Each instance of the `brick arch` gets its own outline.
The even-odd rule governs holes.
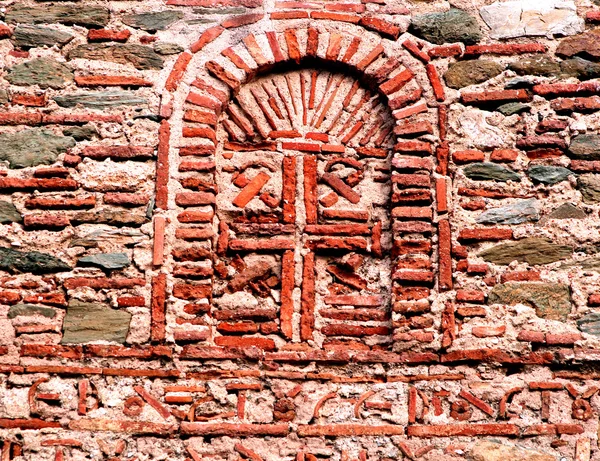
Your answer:
[[[390,132],[385,146],[368,146],[374,154],[378,148],[393,153],[386,157],[390,168],[389,180],[393,185],[391,217],[388,228],[393,244],[388,248],[393,258],[393,318],[387,317],[386,332],[393,341],[400,342],[400,350],[414,343],[430,344],[438,338],[435,329],[440,322],[431,312],[429,297],[436,283],[432,238],[436,231],[434,224],[434,183],[432,179],[434,143],[411,140],[423,134],[434,136],[434,128],[427,122],[418,122],[419,114],[430,111],[424,97],[426,93],[418,82],[415,73],[395,57],[387,55],[381,42],[372,42],[357,36],[345,36],[334,30],[320,31],[311,27],[305,29],[288,29],[280,33],[269,31],[260,36],[248,34],[236,45],[225,49],[215,58],[206,62],[200,69],[223,84],[212,84],[210,78],[200,76],[191,82],[191,89],[185,98],[181,144],[178,149],[181,192],[174,199],[179,208],[174,257],[177,262],[195,260],[193,247],[216,243],[216,253],[223,255],[228,247],[227,230],[223,222],[213,231],[210,227],[215,211],[217,188],[215,180],[215,152],[220,149],[218,127],[225,126],[232,150],[262,149],[269,143],[300,150],[320,149],[329,143],[324,138],[308,140],[285,139],[291,134],[272,125],[270,131],[257,129],[257,123],[234,109],[244,88],[266,76],[298,72],[302,69],[331,69],[356,80],[360,87],[365,87],[377,97],[390,122]],[[211,296],[201,281],[225,270],[214,259],[215,267],[201,269],[175,268],[174,297],[186,300]],[[167,82],[167,88],[174,93],[192,56],[186,52],[177,62]],[[272,350],[275,345],[253,335],[254,341],[225,343],[218,345],[256,346]],[[214,30],[206,32],[191,49],[196,52],[223,31]],[[214,342],[209,333],[196,335],[181,332],[181,339]],[[369,231],[372,242],[381,235],[381,223],[368,223],[374,227]],[[282,330],[282,337],[292,338],[291,330],[287,327]],[[350,139],[338,139],[340,145],[346,145]],[[310,334],[301,333],[302,339],[312,339]],[[243,135],[235,137],[234,130]]]

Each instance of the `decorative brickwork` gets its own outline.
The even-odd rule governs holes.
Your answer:
[[[600,196],[600,5],[596,0],[414,1],[163,0],[50,2],[27,0],[3,3],[0,42],[4,69],[0,82],[0,461],[155,460],[350,461],[500,459],[592,461],[599,458],[600,259],[598,255]]]

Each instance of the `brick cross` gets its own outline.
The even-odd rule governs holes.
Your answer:
[[[312,151],[321,145],[308,141],[284,142],[282,152],[260,154],[261,161],[242,161],[243,165],[232,173],[230,189],[236,189],[227,195],[227,199],[217,198],[226,210],[217,211],[221,220],[219,242],[219,250],[222,255],[245,255],[252,252],[279,254],[281,269],[279,277],[281,288],[279,315],[281,334],[291,340],[294,336],[294,312],[300,312],[300,340],[314,340],[316,298],[318,294],[318,274],[323,268],[336,283],[336,289],[341,292],[323,296],[324,313],[332,318],[321,331],[327,336],[358,336],[388,333],[387,327],[366,327],[336,323],[335,320],[344,320],[336,310],[341,306],[351,306],[356,309],[377,308],[383,304],[383,296],[356,294],[368,287],[367,280],[357,273],[368,257],[381,257],[381,223],[372,217],[370,197],[360,186],[369,167],[367,159],[358,160],[333,153],[322,162]],[[275,262],[259,261],[242,269],[228,284],[229,291],[236,292],[250,285],[255,293],[260,293],[260,283],[264,289]],[[251,216],[252,222],[235,222],[234,216]],[[327,255],[328,262],[321,269],[318,254]],[[300,287],[301,296],[294,296],[294,287]],[[281,206],[280,216],[272,212],[274,208]],[[241,157],[254,158],[251,153],[242,153]],[[295,271],[299,264],[302,271]]]

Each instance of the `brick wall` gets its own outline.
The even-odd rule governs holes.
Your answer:
[[[600,342],[600,3],[596,0],[309,0],[143,0],[57,2],[0,0],[0,314],[0,461],[155,460],[349,461],[420,460],[599,460]]]

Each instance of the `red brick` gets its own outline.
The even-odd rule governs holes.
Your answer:
[[[137,77],[125,76],[97,75],[90,75],[86,76],[76,76],[75,81],[78,86],[88,87],[109,86],[138,87],[144,87],[153,86],[152,82],[142,78]]]
[[[38,214],[34,215],[30,214],[23,217],[23,223],[25,227],[34,228],[40,228],[56,230],[62,229],[70,225],[70,221],[67,215]]]
[[[404,156],[402,157],[395,157],[392,161],[392,165],[396,168],[400,170],[424,170],[431,171],[432,167],[432,163],[430,159],[426,158],[421,158]]]
[[[106,29],[93,29],[88,31],[87,38],[89,42],[115,41],[116,42],[126,42],[129,38],[131,36],[131,32],[128,30],[121,30],[121,31]]]
[[[387,95],[394,93],[399,90],[403,87],[410,81],[414,78],[414,73],[409,69],[407,68],[388,80],[384,83],[380,85],[380,88],[383,93]]]
[[[600,293],[593,293],[595,294],[590,294],[588,298],[588,305],[593,307],[600,306]]]
[[[369,327],[356,325],[336,324],[330,324],[322,327],[321,332],[327,336],[346,336],[359,337],[375,335],[388,335],[390,332],[388,327]]]
[[[600,96],[590,96],[592,97],[566,98],[561,98],[552,102],[551,107],[558,113],[563,113],[580,112],[585,113],[599,111],[600,109]],[[563,124],[556,126],[552,126],[553,130],[547,129],[541,132],[550,131],[563,131],[566,127],[562,128]],[[544,120],[539,124],[543,127]],[[566,121],[559,121],[561,122],[566,123]]]
[[[124,206],[143,206],[147,204],[149,200],[149,196],[144,194],[126,193],[106,193],[103,198],[104,203],[108,204]]]
[[[96,205],[96,200],[95,196],[85,196],[75,197],[61,196],[55,197],[39,196],[30,198],[25,201],[25,206],[28,208],[51,209],[69,209],[92,208]]]
[[[139,39],[141,44],[147,45],[155,42],[159,39],[157,36],[153,35],[142,35]]]
[[[415,141],[400,141],[394,145],[394,150],[403,153],[415,154],[420,155],[422,154],[429,155],[432,153],[432,146],[429,142]]]
[[[277,436],[286,436],[290,429],[288,424],[259,424],[237,423],[216,423],[194,422],[181,422],[181,430],[182,434],[201,436],[212,436],[217,435],[235,437]]]
[[[209,172],[215,170],[215,163],[212,161],[185,160],[180,163],[178,170],[182,172],[190,171],[205,172]]]
[[[447,194],[448,192],[448,183],[446,178],[436,178],[436,195],[437,213],[446,213],[448,210]]]
[[[439,281],[440,289],[445,290],[452,289],[453,284],[452,273],[452,266],[451,249],[452,245],[451,240],[451,233],[449,221],[446,218],[438,223],[439,241],[438,247],[439,269]]]
[[[401,218],[426,219],[431,220],[433,212],[431,208],[427,207],[395,207],[392,211],[392,216],[396,218]]]
[[[487,228],[472,228],[470,229],[462,229],[459,234],[458,239],[460,241],[496,241],[509,239],[513,239],[513,233],[511,229]]]
[[[460,302],[481,303],[485,302],[485,295],[483,292],[475,290],[457,290],[456,295],[456,300]]]
[[[450,45],[438,46],[428,49],[428,55],[434,58],[441,57],[447,57],[462,56],[463,52],[463,47],[459,44],[452,44]]]
[[[433,282],[434,278],[434,273],[430,271],[417,271],[401,270],[403,271],[398,271],[393,274],[393,279],[401,282],[405,282],[412,283],[410,282],[423,283],[429,283]]]
[[[10,38],[12,36],[12,32],[11,28],[6,25],[0,25],[0,39]]]
[[[515,43],[511,44],[501,43],[496,43],[494,44],[480,45],[466,46],[464,54],[468,56],[487,54],[508,55],[516,55],[534,53],[544,53],[547,51],[547,47],[543,44],[539,43],[531,43],[519,44]]]
[[[14,49],[8,52],[9,55],[18,58],[28,58],[30,55],[31,54],[27,51],[25,51]]]
[[[370,16],[363,16],[359,22],[362,26],[369,30],[374,31],[378,33],[382,36],[393,40],[397,40],[402,31],[400,27],[381,18]]]
[[[210,61],[206,64],[206,68],[210,74],[230,87],[231,89],[236,90],[240,87],[241,83],[233,74],[228,71],[215,61]]]
[[[192,227],[190,228],[180,228],[176,229],[175,233],[175,237],[179,239],[192,241],[197,240],[206,240],[211,238],[215,235],[212,229],[207,227]]]
[[[577,172],[596,172],[600,171],[600,161],[572,160],[569,166],[570,169]]]
[[[145,300],[143,296],[122,296],[117,299],[117,305],[120,307],[142,307],[146,305]]]
[[[584,95],[592,95],[600,93],[600,82],[591,81],[589,82],[585,82],[570,84],[561,83],[551,84],[541,84],[533,86],[533,92],[538,95],[546,97],[559,97]]]
[[[145,159],[153,158],[154,154],[154,149],[150,147],[133,146],[125,145],[114,145],[110,146],[88,146],[84,148],[81,154],[84,156],[97,160],[102,160],[109,158],[120,160]]]
[[[541,135],[537,136],[527,136],[523,138],[517,140],[516,146],[522,149],[529,150],[539,148],[552,148],[565,149],[568,147],[567,142],[563,139],[555,135]]]
[[[154,219],[154,234],[153,251],[153,255],[152,264],[155,266],[159,266],[163,264],[164,260],[164,251],[165,235],[166,219],[162,216],[156,216]]]
[[[531,271],[510,272],[506,272],[501,275],[501,282],[504,283],[512,281],[537,281],[541,280],[539,271],[529,270]]]
[[[18,303],[21,299],[21,297],[20,293],[9,291],[0,291],[0,304],[11,305]]]
[[[586,14],[586,20],[589,22],[600,22],[600,12],[599,10],[596,10],[592,11],[588,11]]]
[[[535,131],[537,134],[541,134],[549,132],[559,132],[564,130],[568,128],[569,122],[565,120],[551,119],[545,119],[540,122],[536,127]],[[598,106],[600,110],[600,103]],[[598,101],[600,102],[600,97]]]
[[[176,284],[173,288],[173,296],[186,300],[201,299],[209,298],[213,288],[209,285],[202,285],[180,284]]]
[[[32,125],[30,126],[40,125],[42,122],[42,114],[38,113],[22,113],[6,113],[0,114],[0,125]]]
[[[273,340],[268,338],[254,337],[243,337],[223,336],[219,336],[214,338],[215,344],[226,347],[247,348],[255,347],[261,349],[269,351],[275,350],[275,344]]]
[[[549,345],[572,345],[576,342],[582,339],[581,334],[577,333],[565,333],[561,334],[547,333],[546,336],[546,343]]]
[[[216,143],[216,134],[215,130],[209,127],[183,127],[182,132],[184,138],[203,138],[211,140],[214,143]]]
[[[21,347],[20,354],[21,356],[36,357],[57,357],[71,359],[81,359],[83,355],[81,346],[70,346],[52,345],[30,344],[25,344]]]
[[[177,217],[178,221],[182,223],[188,223],[209,222],[213,220],[214,214],[213,210],[209,212],[199,211],[186,211],[178,214]]]
[[[532,99],[532,95],[525,90],[519,89],[521,90],[505,90],[477,92],[469,92],[461,94],[461,101],[466,104],[484,105],[488,103],[501,104],[511,102],[528,102]]]
[[[11,103],[16,104],[33,107],[42,107],[46,106],[48,99],[46,93],[38,94],[14,93],[11,97]],[[43,115],[42,120],[43,122]]]
[[[405,108],[394,111],[392,115],[397,120],[399,120],[410,117],[414,115],[428,111],[427,103],[421,102]]]
[[[179,55],[166,81],[165,86],[165,90],[172,92],[176,90],[180,83],[186,70],[188,65],[192,58],[192,54],[185,52]]]
[[[426,72],[430,82],[433,89],[434,96],[438,102],[443,102],[445,99],[445,94],[444,87],[440,79],[437,69],[434,64],[430,63],[426,65]]]
[[[100,357],[128,358],[145,359],[168,358],[172,356],[171,348],[167,346],[153,346],[131,347],[95,344],[93,345],[84,345],[85,356]]]
[[[156,163],[156,194],[155,203],[157,208],[162,209],[167,209],[168,199],[168,186],[167,188],[169,177],[169,155],[170,145],[169,141],[170,135],[170,124],[165,120],[161,122],[158,134],[159,140],[158,151],[158,155]]]
[[[217,38],[223,33],[225,29],[221,25],[217,25],[207,29],[203,32],[199,39],[190,46],[190,50],[192,53],[196,53],[201,50],[207,45],[213,41]]]
[[[431,178],[429,175],[421,174],[393,174],[392,177],[392,181],[396,184],[401,186],[420,187],[425,187],[427,188],[431,186]]]
[[[466,269],[467,274],[470,275],[484,275],[488,272],[489,268],[486,264],[474,264],[468,263]]]
[[[31,295],[24,297],[24,302],[28,303],[45,304],[54,306],[61,307],[67,306],[67,302],[64,294],[60,293],[36,293],[38,294]]]
[[[222,103],[208,96],[198,94],[194,92],[190,92],[186,98],[186,102],[208,109],[217,113],[221,110]],[[185,120],[195,122],[200,122],[202,121],[189,117],[191,116],[187,113],[192,111],[186,111],[186,116]]]
[[[486,200],[480,199],[482,200],[473,200],[466,202],[461,202],[460,205],[463,209],[469,210],[471,211],[482,210],[486,209],[487,205],[485,201]]]
[[[309,17],[309,13],[305,11],[288,11],[278,12],[279,11],[270,13],[270,19],[275,20],[298,19],[305,19]]]
[[[151,317],[151,340],[155,342],[164,340],[165,336],[166,295],[166,274],[159,274],[153,278],[152,283]]]
[[[490,160],[494,162],[513,162],[518,158],[519,152],[515,150],[509,149],[497,149],[492,152],[490,156]]]
[[[491,423],[483,423],[481,424],[460,424],[442,425],[420,426],[409,426],[407,429],[407,435],[417,437],[449,437],[460,436],[469,437],[486,435],[489,436],[517,436],[520,432],[518,426],[508,423],[503,424]]]
[[[413,40],[407,39],[402,43],[403,47],[407,49],[412,55],[424,62],[427,63],[430,61],[430,56],[424,52],[422,50]]]
[[[34,172],[34,177],[65,177],[69,176],[70,171],[66,168],[56,166],[58,167],[41,167],[37,168]]]
[[[350,12],[363,13],[366,9],[365,4],[347,3],[333,3],[329,4],[325,4],[325,9],[332,11],[345,11]]]
[[[7,429],[14,429],[14,428],[27,430],[28,429],[33,430],[37,430],[47,428],[61,428],[61,424],[58,422],[48,421],[40,419],[12,419],[0,418],[0,428]]]
[[[492,191],[481,188],[474,189],[472,188],[459,187],[458,194],[463,196],[478,197],[482,197],[498,199],[513,197],[519,197],[522,195],[511,193],[506,193],[498,191]]]
[[[332,12],[312,11],[309,16],[313,19],[320,19],[336,21],[352,23],[356,24],[361,20],[360,16],[353,14],[336,13]]]
[[[402,93],[393,98],[388,101],[388,105],[391,110],[396,110],[402,108],[408,104],[417,101],[421,98],[423,90],[420,88],[416,89],[406,93]],[[420,106],[419,104],[415,106]]]
[[[68,289],[74,289],[80,287],[89,287],[95,289],[116,289],[133,288],[137,286],[145,286],[146,284],[145,280],[140,278],[133,278],[129,279],[125,278],[85,277],[75,277],[64,280],[64,287]]]
[[[200,123],[204,123],[212,126],[216,126],[217,120],[217,115],[213,112],[202,111],[196,110],[186,110],[183,117],[183,120],[188,121]],[[219,106],[219,103],[215,103],[215,105]],[[181,156],[181,149],[180,154]]]
[[[490,337],[503,336],[507,328],[503,325],[500,326],[477,326],[472,328],[472,333],[475,337],[482,338]]]
[[[417,136],[427,134],[433,134],[433,126],[428,121],[417,122],[406,121],[398,124],[394,127],[394,134],[401,136]]]
[[[483,152],[475,150],[465,150],[461,151],[457,151],[452,153],[452,161],[457,164],[461,164],[473,162],[483,162],[485,159],[485,155]]]
[[[265,16],[262,14],[247,14],[235,16],[222,22],[220,25],[226,29],[239,27],[255,23],[262,19]]]

